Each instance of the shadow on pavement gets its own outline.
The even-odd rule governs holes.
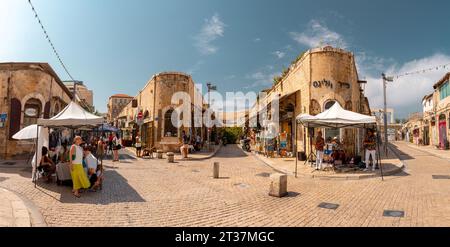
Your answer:
[[[47,184],[42,181],[38,183],[38,187],[61,194],[59,201],[62,203],[76,203],[91,204],[106,205],[114,203],[135,202],[146,202],[137,192],[134,188],[130,186],[125,178],[115,171],[107,170],[104,175],[105,177],[103,184],[103,189],[96,192],[90,192],[86,191],[82,193],[80,198],[76,198],[72,193],[72,186],[59,186],[54,183]]]
[[[224,158],[240,158],[249,156],[249,155],[236,145],[230,144],[229,145],[221,147],[221,149],[216,153],[215,157]]]
[[[400,160],[411,160],[415,159],[415,158],[406,153],[405,153],[398,148],[395,144],[389,144],[389,149],[390,147],[391,151],[395,151],[394,152],[398,157],[399,155]]]

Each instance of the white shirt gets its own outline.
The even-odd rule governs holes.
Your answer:
[[[94,169],[95,172],[97,169],[97,160],[93,155],[91,152],[90,154],[85,157],[85,161],[87,165],[87,168],[90,169]]]
[[[75,158],[76,159],[72,160],[72,164],[82,164],[83,155],[83,151],[81,147],[77,145],[73,145],[75,148],[75,153],[72,154],[75,154]],[[69,158],[72,159],[72,157]]]

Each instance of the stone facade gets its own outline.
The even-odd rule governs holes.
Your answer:
[[[109,98],[107,107],[108,111],[107,116],[107,121],[112,124],[117,117],[124,107],[130,103],[133,98],[133,97],[128,95],[122,94],[116,94],[114,95],[113,95]]]
[[[130,136],[134,137],[140,131],[144,146],[149,147],[155,147],[167,151],[179,151],[181,132],[184,129],[188,135],[195,136],[197,133],[203,137],[205,131],[203,127],[193,128],[186,127],[178,128],[172,125],[170,120],[171,112],[181,105],[181,103],[172,102],[172,97],[175,93],[182,92],[187,93],[192,101],[192,110],[197,109],[203,112],[203,99],[197,90],[191,76],[180,72],[163,72],[153,76],[139,93],[133,98],[136,104],[133,108],[133,101],[124,107],[117,117],[117,124],[125,133],[128,132]],[[136,117],[139,111],[142,112],[143,120],[143,124],[140,128],[136,123]],[[197,98],[197,100],[192,99]]]
[[[84,85],[84,83],[80,81],[76,81],[77,84],[76,89],[76,93],[77,95],[80,99],[82,105],[86,106],[89,110],[93,112],[95,109],[93,103],[93,91],[88,89],[86,85]],[[65,86],[72,92],[74,92],[74,82],[72,81],[64,81]]]
[[[71,100],[72,94],[64,85],[50,66],[46,63],[0,63],[0,100],[3,102],[0,105],[0,114],[7,114],[6,121],[0,122],[0,158],[10,158],[22,154],[29,153],[33,145],[33,141],[18,141],[11,138],[16,132],[25,127],[36,122],[38,118],[48,118],[53,116],[63,109]]]
[[[295,133],[293,129],[295,116],[305,113],[307,114],[316,115],[331,107],[333,102],[337,101],[345,109],[364,114],[370,115],[370,109],[367,98],[364,95],[361,88],[355,63],[354,55],[347,51],[340,49],[333,48],[329,47],[318,48],[312,49],[304,53],[289,69],[288,73],[275,85],[271,89],[267,91],[267,96],[259,101],[261,105],[268,105],[271,100],[278,94],[280,98],[280,120],[281,132],[286,132],[288,139],[288,145],[287,149],[293,150],[292,144],[294,139]],[[356,134],[358,130],[347,129],[343,130],[324,130],[325,135],[331,137],[337,134],[347,145],[347,152],[354,154],[356,141],[360,141]],[[309,152],[309,137],[307,132],[303,126],[298,125],[297,134],[297,151]]]

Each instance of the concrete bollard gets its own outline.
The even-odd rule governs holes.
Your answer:
[[[213,178],[218,179],[219,177],[219,162],[214,162],[213,167]]]
[[[174,153],[172,152],[167,152],[166,156],[167,156],[168,163],[174,163]]]
[[[163,151],[161,150],[157,150],[157,159],[162,159],[163,157]]]
[[[286,174],[276,173],[270,175],[270,179],[271,181],[269,194],[270,196],[279,197],[283,197],[287,195],[288,194],[287,189],[287,176]]]

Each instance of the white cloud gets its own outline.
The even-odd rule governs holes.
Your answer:
[[[260,42],[261,40],[261,38],[256,38],[252,41],[256,42]]]
[[[410,61],[400,65],[394,64],[385,67],[386,74],[394,76],[416,71],[420,71],[422,72],[398,78],[394,77],[394,82],[388,82],[387,91],[387,103],[389,108],[393,108],[396,110],[396,114],[405,116],[412,111],[421,111],[421,101],[424,95],[434,92],[432,86],[448,72],[450,71],[450,67],[448,65],[446,69],[435,70],[435,67],[440,65],[449,64],[450,62],[450,56],[445,54],[438,53],[434,55]],[[383,107],[383,92],[381,74],[369,73],[368,72],[366,80],[368,81],[365,93],[369,100],[371,107]],[[426,71],[424,73],[420,70],[431,68],[434,68]]]
[[[274,55],[279,59],[283,58],[286,54],[285,52],[280,51],[276,51],[272,53]]]
[[[323,45],[331,45],[337,47],[343,48],[343,49],[347,48],[347,44],[343,37],[338,33],[331,30],[324,24],[317,20],[313,19],[308,23],[308,27],[306,31],[300,33],[296,32],[290,32],[290,36],[298,43],[306,46],[310,48],[317,47]]]
[[[210,19],[206,19],[203,25],[199,34],[195,38],[196,42],[195,45],[199,50],[202,54],[207,55],[213,54],[217,52],[218,47],[212,44],[212,42],[219,38],[224,36],[224,33],[226,25],[222,22],[218,14],[214,14]]]
[[[265,68],[252,74],[246,76],[246,78],[252,80],[253,82],[249,86],[243,87],[246,89],[253,88],[261,86],[271,86],[273,83],[273,77],[277,75],[279,75],[280,74],[272,71],[270,71],[274,68],[271,66],[266,66]]]

